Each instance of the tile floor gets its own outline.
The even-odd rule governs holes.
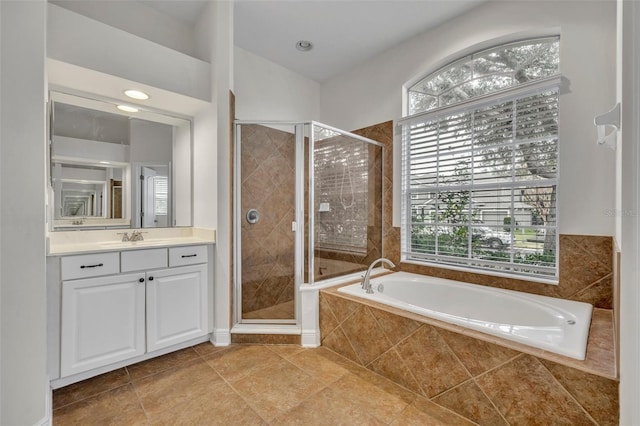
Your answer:
[[[142,425],[146,424],[175,425],[362,425],[463,425],[473,423],[324,348],[306,349],[293,345],[235,345],[218,349],[207,342],[199,345],[124,368],[56,390],[53,395],[53,425]]]

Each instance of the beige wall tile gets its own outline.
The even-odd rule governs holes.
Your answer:
[[[369,310],[374,316],[387,337],[392,344],[396,344],[408,336],[420,327],[422,324],[418,322],[401,316],[395,315],[379,309],[370,308]]]
[[[364,365],[362,363],[341,327],[339,326],[332,331],[328,336],[323,337],[322,341],[322,345],[328,348],[350,360],[360,365]]]
[[[391,347],[392,345],[371,313],[368,307],[362,305],[353,312],[353,314],[343,321],[341,326],[346,336],[357,354],[363,365],[367,365]]]
[[[423,394],[430,398],[461,383],[470,378],[469,374],[440,336],[433,326],[424,325],[408,338],[396,345],[396,349],[406,365],[416,378]]]
[[[423,391],[416,378],[400,356],[395,348],[391,348],[371,363],[368,367],[373,371],[395,382],[420,395],[424,395]]]
[[[494,426],[502,425],[507,426],[508,424],[492,403],[472,379],[434,398],[433,402],[445,407],[481,425]]]
[[[457,333],[444,330],[438,328],[438,333],[443,337],[446,342],[467,369],[474,377],[489,370],[498,366],[519,355],[517,351]]]
[[[527,355],[523,355],[497,369],[491,371],[475,380],[483,391],[487,395],[510,424],[557,424],[560,418],[564,424],[588,425],[594,423],[563,387],[559,385],[551,373],[534,357]]]
[[[593,375],[549,361],[544,360],[540,360],[544,366],[548,369],[564,388],[568,390],[569,392],[600,425],[618,425],[619,410],[618,389],[619,385],[617,381]]]

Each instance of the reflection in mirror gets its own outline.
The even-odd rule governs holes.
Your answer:
[[[89,229],[191,226],[191,124],[189,120],[142,110],[132,113],[117,110],[117,104],[59,92],[51,92],[52,112],[50,161],[53,229],[60,230],[72,228]]]
[[[55,204],[54,209],[54,219],[61,220],[65,218],[76,217],[76,223],[85,217],[112,219],[122,219],[122,186],[124,170],[120,167],[113,167],[72,164],[60,162],[53,162],[52,178]]]

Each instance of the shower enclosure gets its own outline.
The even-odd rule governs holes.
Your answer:
[[[316,122],[298,123],[235,121],[234,174],[234,323],[239,324],[253,324],[296,325],[300,316],[299,293],[301,286],[318,284],[333,278],[365,270],[372,261],[382,256],[382,206],[383,152],[381,143]]]

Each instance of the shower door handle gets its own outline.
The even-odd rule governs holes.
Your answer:
[[[297,222],[293,221],[292,224],[291,229],[292,227],[292,232],[296,232],[297,230]]]

